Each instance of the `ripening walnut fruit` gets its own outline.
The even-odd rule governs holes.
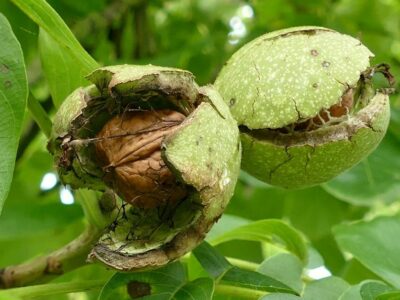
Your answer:
[[[166,204],[175,204],[182,199],[187,196],[187,190],[184,184],[176,180],[174,176],[161,157],[161,144],[164,138],[179,129],[180,125],[186,117],[179,112],[167,109],[162,110],[129,112],[114,117],[106,123],[97,135],[98,141],[95,145],[95,151],[97,159],[105,174],[103,178],[105,183],[127,202],[135,206],[143,208],[153,208]]]
[[[241,154],[240,138],[237,124],[217,91],[211,86],[199,87],[190,72],[177,69],[152,66],[121,65],[97,69],[86,78],[94,84],[75,91],[66,99],[55,116],[52,137],[49,143],[49,150],[53,153],[61,181],[75,188],[86,188],[102,191],[112,191],[126,203],[117,218],[107,229],[90,254],[90,258],[99,260],[113,268],[126,271],[160,266],[177,259],[192,249],[201,242],[211,227],[222,214],[232,195],[239,171]]]
[[[381,72],[388,78],[390,83],[393,79],[388,70],[388,66],[383,64],[370,68],[370,59],[374,55],[358,40],[330,29],[319,27],[295,27],[269,33],[258,38],[239,49],[224,66],[216,80],[215,85],[231,110],[240,127],[243,150],[242,161],[242,168],[259,179],[271,184],[287,188],[301,188],[325,182],[347,169],[355,165],[377,147],[386,132],[390,116],[389,100],[386,92],[373,90],[371,79],[374,73]]]

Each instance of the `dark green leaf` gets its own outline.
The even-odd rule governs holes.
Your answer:
[[[188,282],[184,285],[176,292],[176,296],[172,299],[186,299],[211,300],[214,292],[214,281],[209,278],[199,278],[193,281]]]
[[[207,242],[203,242],[197,247],[193,250],[193,254],[194,254],[196,258],[202,266],[213,278],[217,278],[224,274],[233,267],[226,259],[226,258],[210,246]]]
[[[204,241],[200,246],[196,248],[193,252],[197,259],[205,270],[212,276],[215,278],[221,278],[220,283],[252,289],[273,292],[281,291],[282,292],[294,293],[294,291],[286,285],[271,277],[257,272],[242,269],[233,266],[220,254],[212,247]]]
[[[181,263],[175,262],[156,270],[144,272],[130,273],[118,273],[114,275],[104,287],[99,297],[99,300],[113,299],[126,300],[136,297],[145,297],[145,299],[157,299],[161,300],[178,299],[190,299],[209,300],[212,296],[214,288],[214,283],[212,279],[208,278],[200,278],[190,282],[187,281],[186,274],[184,267]]]
[[[5,200],[9,192],[13,174],[18,144],[22,124],[24,116],[28,92],[27,80],[22,50],[6,18],[0,13],[0,109],[0,147],[1,151],[0,168],[0,215]]]
[[[236,267],[232,267],[231,269],[227,271],[220,281],[223,284],[227,284],[240,287],[264,291],[273,292],[296,293],[293,290],[281,282],[271,277],[262,274],[257,272],[241,269]]]

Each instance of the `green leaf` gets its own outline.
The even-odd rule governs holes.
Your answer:
[[[71,56],[75,58],[75,64],[81,68],[83,73],[87,74],[98,67],[98,63],[87,53],[62,19],[52,7],[44,0],[10,0],[16,5],[37,24],[41,27],[56,41],[66,50],[70,52]]]
[[[336,224],[340,223],[345,217],[346,211],[349,205],[337,199],[318,186],[311,188],[295,191],[289,191],[285,198],[286,215],[290,218],[290,224],[291,224],[304,233],[313,241],[324,237],[331,234],[331,227]]]
[[[258,180],[248,176],[244,181],[243,178],[244,172],[240,172],[241,177],[235,188],[235,193],[232,198],[230,204],[227,208],[226,212],[230,214],[240,216],[252,220],[257,220],[275,218],[282,218],[285,202],[281,200],[285,197],[286,191],[282,189],[273,187],[262,183],[258,184],[253,182]]]
[[[17,297],[14,295],[12,295],[12,294],[5,291],[1,291],[0,298],[0,300],[19,300],[23,298]]]
[[[227,271],[220,281],[220,283],[251,289],[264,291],[271,292],[278,292],[291,293],[295,294],[296,292],[281,282],[273,278],[260,273],[248,270],[241,269],[237,267],[233,267]]]
[[[355,205],[372,205],[377,201],[383,201],[388,203],[399,200],[400,190],[399,180],[400,176],[400,160],[395,158],[400,157],[400,143],[392,134],[388,133],[377,150],[355,167],[323,185],[327,191],[336,197]]]
[[[189,282],[184,285],[176,292],[176,296],[172,299],[193,299],[206,300],[211,299],[214,291],[214,281],[209,278],[199,278],[193,281]]]
[[[399,300],[400,295],[398,291],[392,291],[392,288],[380,281],[365,280],[358,284],[350,287],[344,294],[342,294],[339,300],[379,300],[377,299],[386,300]]]
[[[286,285],[271,277],[257,272],[241,269],[232,265],[220,254],[212,247],[204,241],[193,252],[196,258],[202,266],[210,275],[216,279],[220,278],[219,283],[246,288],[271,292],[283,292],[294,293],[294,291]]]
[[[291,288],[298,293],[300,293],[302,289],[303,285],[301,279],[302,271],[303,267],[301,261],[295,256],[291,254],[287,253],[280,253],[269,258],[262,262],[257,271],[263,274],[278,280]]]
[[[400,140],[400,107],[396,106],[392,106],[391,109],[391,116],[390,125],[389,129],[393,135],[398,139],[396,140]],[[399,99],[396,101],[399,102]]]
[[[376,300],[399,300],[400,298],[400,291],[391,291],[393,292],[389,292],[378,295],[375,299]]]
[[[167,300],[168,299],[188,299],[211,300],[214,290],[214,283],[212,279],[208,278],[199,278],[190,282],[187,281],[185,269],[181,263],[175,262],[156,270],[144,272],[130,273],[117,273],[109,280],[102,290],[98,300],[114,299],[127,300],[137,297],[144,297],[147,299]]]
[[[360,293],[360,285],[354,285],[356,286],[352,286],[345,291],[339,298],[339,300],[362,300]]]
[[[326,300],[336,300],[350,287],[349,284],[340,278],[336,277],[330,277],[309,283],[306,287],[303,295],[302,299],[309,300],[317,300],[321,299]]]
[[[397,242],[400,235],[400,216],[392,217],[380,217],[368,222],[363,221],[355,223],[336,226],[334,230],[335,237],[340,247],[345,251],[349,252],[363,264],[386,281],[398,288],[400,287],[400,243]]]
[[[0,242],[18,238],[24,239],[22,238],[34,237],[39,234],[59,230],[66,227],[82,218],[82,211],[79,205],[72,205],[66,206],[59,203],[46,203],[42,204],[36,203],[14,203],[10,202],[10,205],[7,204],[4,210],[4,214],[0,219]]]
[[[378,276],[353,257],[349,260],[346,263],[340,274],[342,278],[351,284],[356,284],[363,281],[368,280],[380,280],[380,277]]]
[[[389,287],[389,286],[381,282],[375,281],[371,282],[368,282],[363,284],[360,289],[360,294],[363,300],[372,300],[376,299],[376,296],[389,291],[393,289]]]
[[[297,296],[291,294],[281,293],[273,293],[275,294],[266,295],[259,299],[262,300],[300,300],[301,298]]]
[[[260,220],[234,229],[228,232],[226,232],[210,240],[212,245],[216,245],[225,242],[237,239],[242,240],[265,242],[283,245],[289,251],[293,253],[301,259],[304,263],[307,259],[307,250],[305,242],[300,233],[290,226],[279,220],[268,219],[270,220]]]
[[[0,147],[1,151],[0,168],[0,215],[2,210],[5,199],[7,198],[12,180],[19,138],[25,111],[28,93],[27,79],[22,50],[19,43],[16,38],[7,19],[0,13],[0,109]]]
[[[226,214],[224,213],[218,222],[212,227],[210,231],[207,235],[207,240],[212,240],[217,237],[225,233],[234,229],[250,223],[250,221],[244,218],[232,215]]]
[[[56,107],[59,107],[65,98],[78,87],[88,85],[89,83],[84,77],[87,75],[89,70],[76,63],[76,60],[72,53],[64,48],[51,37],[47,32],[40,28],[39,35],[39,49],[43,70],[49,86],[53,102]]]

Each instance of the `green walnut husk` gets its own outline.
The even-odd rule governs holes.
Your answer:
[[[243,150],[242,161],[242,168],[259,179],[270,184],[286,188],[302,188],[325,182],[358,163],[376,148],[386,132],[390,116],[388,93],[375,91],[372,86],[371,79],[373,74],[383,68],[384,74],[390,77],[387,66],[370,67],[370,59],[374,55],[358,40],[330,29],[319,27],[296,27],[268,33],[250,42],[237,51],[222,69],[216,80],[215,85],[231,110],[240,127]],[[339,107],[347,112],[340,115],[333,115],[333,109]],[[341,105],[348,100],[351,104],[347,108]]]
[[[179,182],[187,187],[188,195],[178,203],[172,204],[166,203],[154,208],[143,208],[128,204],[123,207],[118,216],[105,232],[90,254],[92,260],[98,260],[115,269],[125,271],[157,267],[177,259],[192,249],[202,241],[209,230],[222,214],[233,193],[240,167],[241,147],[237,124],[217,91],[211,86],[200,87],[195,83],[193,75],[189,72],[177,69],[152,66],[119,65],[97,69],[86,78],[94,84],[87,87],[77,89],[64,102],[55,116],[53,134],[49,144],[49,149],[54,155],[59,175],[64,184],[68,184],[74,188],[89,188],[102,191],[112,187],[104,183],[105,170],[98,165],[95,152],[96,135],[108,120],[129,110],[152,110],[169,108],[186,116],[176,131],[164,138],[161,145],[162,159]]]

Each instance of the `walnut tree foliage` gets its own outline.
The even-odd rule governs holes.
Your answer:
[[[187,70],[193,73],[199,86],[212,83],[229,57],[244,44],[267,32],[288,27],[307,25],[328,27],[360,39],[376,55],[372,63],[386,62],[394,76],[400,79],[400,2],[395,0],[272,0],[268,1],[212,0],[174,1],[110,0],[69,1],[65,0],[4,0],[0,2],[0,190],[0,287],[12,287],[0,291],[0,299],[130,299],[143,296],[148,299],[398,299],[400,295],[400,170],[400,95],[395,92],[391,97],[391,119],[387,134],[375,152],[352,169],[321,185],[299,190],[286,190],[269,186],[242,172],[239,177],[234,194],[222,217],[207,235],[205,241],[188,255],[159,269],[128,273],[118,273],[97,263],[87,264],[86,259],[91,247],[102,233],[101,229],[113,223],[113,216],[102,216],[108,208],[100,205],[98,195],[86,190],[75,191],[62,185],[54,175],[53,159],[46,147],[54,114],[65,98],[77,87],[90,84],[84,77],[99,66],[123,64],[150,64]],[[375,85],[385,87],[384,76],[377,76]],[[82,247],[71,255],[74,246]],[[38,273],[26,271],[33,266]],[[55,258],[62,258],[62,264],[57,264]],[[17,277],[6,270],[16,270]]]

